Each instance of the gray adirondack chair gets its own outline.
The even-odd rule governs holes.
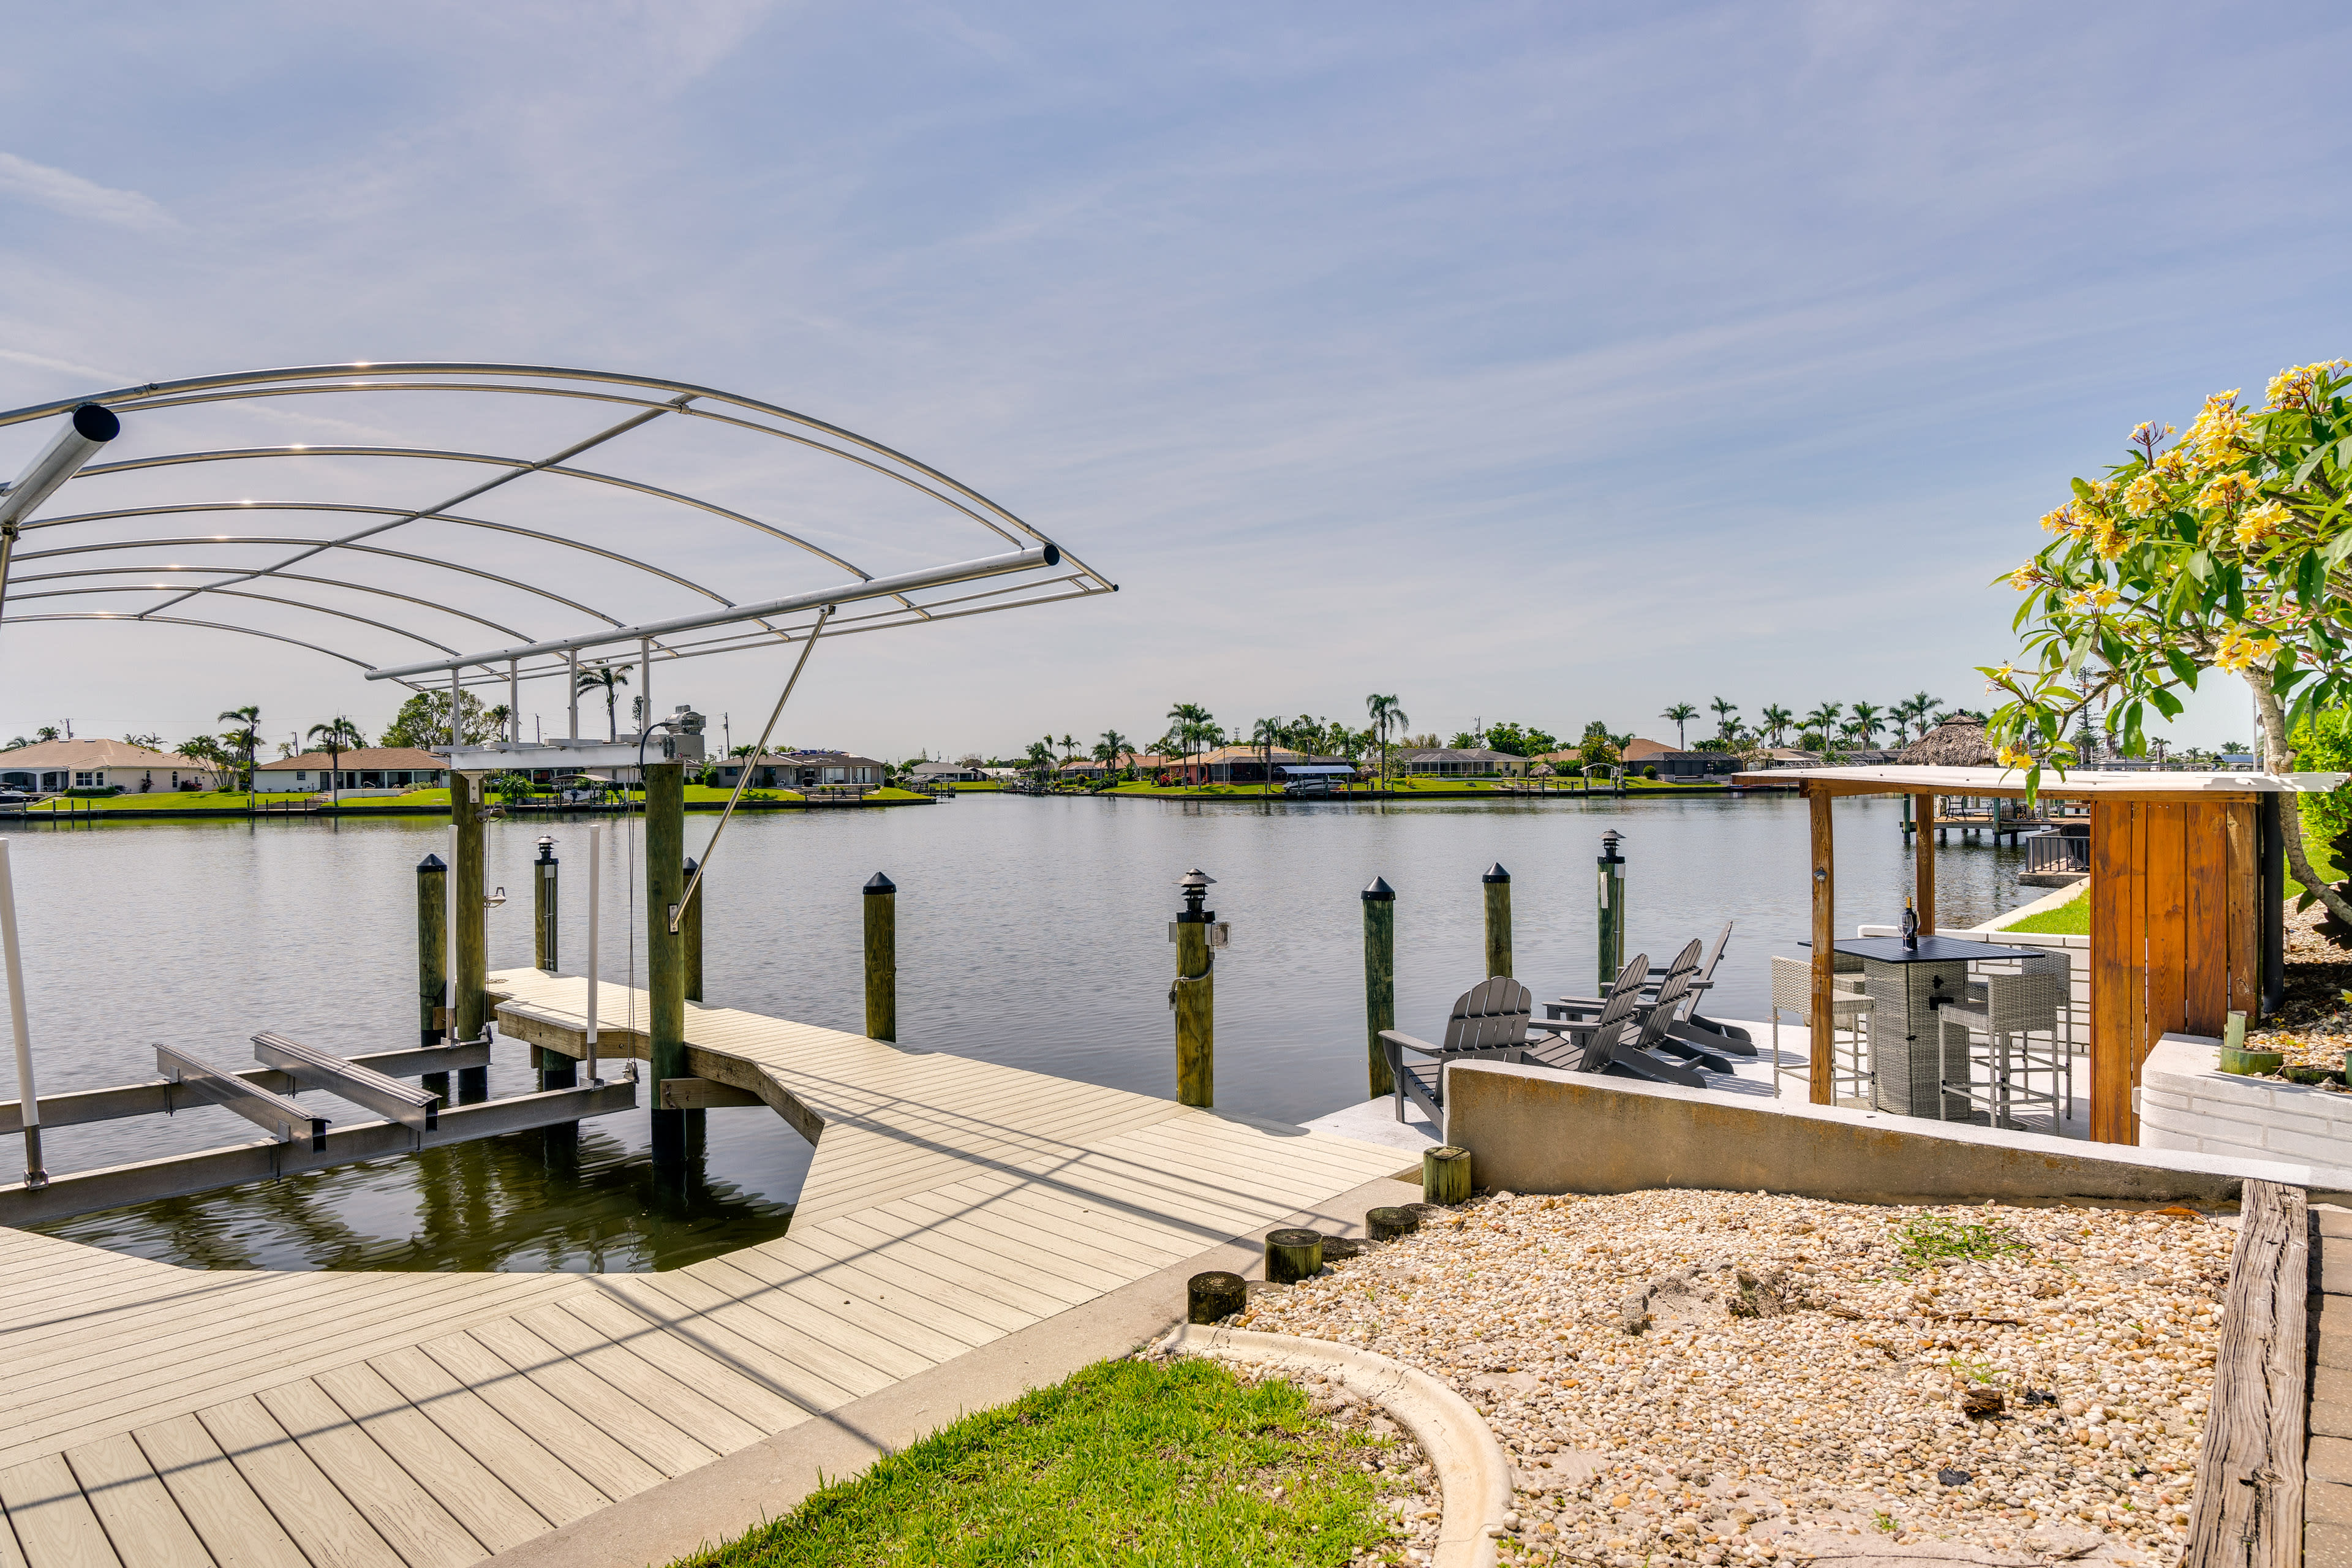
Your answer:
[[[1713,987],[1713,976],[1721,961],[1734,925],[1727,921],[1690,987],[1690,994],[1681,1017],[1669,1029],[1671,1037],[1712,1049],[1749,1057],[1757,1056],[1757,1048],[1748,1029],[1703,1016],[1699,1009],[1706,992]]]
[[[1442,1044],[1433,1045],[1396,1030],[1383,1030],[1380,1036],[1392,1078],[1396,1119],[1404,1122],[1408,1098],[1423,1109],[1433,1124],[1444,1126],[1444,1067],[1450,1062],[1469,1059],[1522,1060],[1528,1045],[1528,1026],[1534,1005],[1528,987],[1507,976],[1495,976],[1479,983],[1457,999],[1448,1017]],[[1408,1054],[1430,1058],[1425,1062],[1407,1062]]]
[[[1530,1021],[1529,1031],[1551,1037],[1529,1043],[1526,1058],[1538,1065],[1566,1072],[1607,1070],[1616,1043],[1627,1029],[1638,1026],[1636,1010],[1648,968],[1647,954],[1638,954],[1622,968],[1595,1018],[1554,1017]],[[1557,1016],[1566,1009],[1556,1003],[1547,1008]]]

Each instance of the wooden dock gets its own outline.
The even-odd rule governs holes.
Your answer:
[[[788,1236],[671,1272],[631,1275],[210,1271],[184,1269],[12,1229],[0,1237],[0,1568],[97,1564],[459,1565],[475,1562],[1045,1320],[1399,1168],[1397,1151],[739,1011],[688,1005],[688,1060],[702,1076],[751,1089],[819,1141]],[[489,976],[526,1031],[567,1034],[584,1016],[585,982],[521,970]],[[604,986],[600,1017],[623,1019],[631,997]],[[602,1046],[607,1058],[642,1047],[614,1029]]]

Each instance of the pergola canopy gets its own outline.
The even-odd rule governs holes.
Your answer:
[[[2277,775],[2248,772],[2184,772],[2078,769],[2063,774],[2046,769],[2037,793],[2053,798],[2078,799],[2143,795],[2228,797],[2334,789],[2345,782],[2347,774],[2303,773]],[[1834,795],[1930,794],[1964,796],[2024,798],[2029,794],[2020,771],[2003,768],[1886,765],[1860,767],[1801,767],[1744,772],[1733,780],[1779,784],[1800,780],[1807,789]]]

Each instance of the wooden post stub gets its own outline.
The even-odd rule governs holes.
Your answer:
[[[1383,879],[1376,878],[1360,895],[1362,903],[1365,964],[1366,1029],[1369,1099],[1378,1099],[1394,1093],[1394,1085],[1380,1034],[1395,1026],[1394,994],[1394,891]]]
[[[1417,1232],[1420,1224],[1419,1216],[1413,1210],[1404,1207],[1383,1206],[1370,1209],[1365,1215],[1365,1228],[1370,1238],[1375,1242],[1391,1240]]]
[[[695,898],[681,912],[678,933],[684,1000],[700,1004],[703,1000],[702,912],[709,895],[708,877],[698,889]],[[681,889],[692,882],[698,867],[697,859],[688,858],[683,865]]]
[[[1188,1281],[1187,1322],[1194,1324],[1214,1324],[1246,1310],[1247,1283],[1240,1274],[1219,1270],[1192,1275]]]
[[[1370,1249],[1371,1245],[1367,1239],[1343,1237],[1325,1237],[1322,1241],[1323,1259],[1326,1264],[1354,1258],[1365,1255]]]
[[[895,882],[878,871],[862,887],[866,1034],[870,1038],[896,1043]]]
[[[1267,1282],[1288,1285],[1314,1277],[1322,1269],[1324,1238],[1319,1232],[1304,1228],[1285,1228],[1270,1231],[1265,1238],[1265,1270]]]
[[[1423,1158],[1423,1181],[1425,1202],[1450,1206],[1465,1201],[1472,1195],[1472,1158],[1469,1151],[1453,1146],[1438,1146],[1424,1151]]]
[[[1510,873],[1496,861],[1482,876],[1485,910],[1485,974],[1489,977],[1512,975],[1512,952]]]

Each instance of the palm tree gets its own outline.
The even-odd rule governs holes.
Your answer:
[[[1835,734],[1835,726],[1843,710],[1843,703],[1825,702],[1805,714],[1801,720],[1808,731],[1819,731],[1826,742]]]
[[[1857,702],[1852,705],[1852,731],[1864,742],[1865,747],[1874,744],[1878,733],[1885,725],[1882,716],[1885,710],[1876,705],[1866,702]]]
[[[617,723],[616,711],[617,686],[628,683],[626,668],[610,665],[601,665],[578,671],[575,690],[583,693],[602,689],[608,714],[608,740],[617,743]]]
[[[216,721],[233,722],[237,726],[225,736],[242,759],[250,805],[254,751],[258,742],[259,710],[257,705],[247,705],[216,714]]]
[[[1254,722],[1250,742],[1259,750],[1262,763],[1262,795],[1270,792],[1271,766],[1271,751],[1285,742],[1285,722],[1277,718],[1261,718]]]
[[[519,741],[519,736],[509,731],[509,724],[515,716],[512,707],[502,703],[491,708],[482,716],[493,737],[502,736],[510,742]]]
[[[1036,775],[1042,787],[1045,775],[1052,769],[1053,756],[1051,737],[1042,741],[1031,742],[1027,748],[1026,760],[1029,769]]]
[[[1737,716],[1739,711],[1738,706],[1718,696],[1711,700],[1708,705],[1717,716],[1719,737],[1728,739],[1737,730]]]
[[[1685,727],[1688,720],[1697,715],[1700,710],[1694,705],[1687,702],[1675,702],[1663,710],[1660,717],[1675,723],[1677,731],[1677,750],[1686,749],[1685,742]]]
[[[1132,758],[1134,753],[1130,742],[1115,729],[1103,731],[1092,755],[1107,764],[1110,782],[1115,783],[1122,756]]]
[[[1366,705],[1374,736],[1381,754],[1381,777],[1384,784],[1389,775],[1390,760],[1388,738],[1391,730],[1401,730],[1411,723],[1409,717],[1402,709],[1397,695],[1376,695],[1367,696]]]
[[[1066,733],[1059,740],[1058,744],[1065,764],[1070,760],[1077,743],[1074,736]]]
[[[1933,727],[1931,717],[1941,705],[1941,700],[1934,698],[1924,689],[1915,693],[1906,703],[1912,720],[1918,727],[1918,738],[1924,739]]]
[[[314,745],[326,750],[331,757],[331,795],[332,805],[340,806],[340,753],[346,749],[364,749],[367,736],[347,717],[339,715],[329,722],[311,725],[307,734]]]
[[[1171,722],[1167,737],[1174,742],[1188,768],[1193,744],[1200,740],[1212,721],[1209,710],[1198,704],[1179,703],[1172,706],[1166,715]]]
[[[1771,704],[1762,709],[1760,715],[1766,733],[1774,746],[1780,745],[1788,726],[1795,721],[1797,716],[1782,705]]]

